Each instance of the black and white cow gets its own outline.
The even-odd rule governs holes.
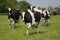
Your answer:
[[[30,28],[35,25],[35,27],[36,25],[38,29],[37,30],[38,34],[40,30],[40,26],[41,14],[42,13],[41,10],[40,10],[36,7],[34,7],[33,10],[34,12],[31,11],[31,9],[29,9],[25,12],[22,12],[23,20],[27,27],[27,32],[26,33],[28,36]]]
[[[53,16],[56,16],[57,14],[57,12],[55,11],[53,11]]]
[[[32,12],[36,11],[41,13],[42,17],[41,15],[41,23],[45,23],[43,24],[47,25],[49,24],[50,15],[50,11],[49,10],[45,10],[43,11],[37,7],[35,6],[30,6],[30,8],[32,11]],[[34,10],[35,7],[36,10]],[[43,21],[45,22],[42,22]]]
[[[44,10],[42,14],[42,18],[40,19],[43,19],[44,23],[44,24],[48,26],[50,17],[50,12],[48,10]]]
[[[9,23],[9,28],[14,28],[17,22],[19,22],[20,10],[18,9],[14,9],[8,8],[9,14],[8,12],[8,17],[9,21],[8,19]]]

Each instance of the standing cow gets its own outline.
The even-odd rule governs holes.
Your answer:
[[[42,10],[35,6],[30,6],[30,8],[34,14],[34,11],[42,13],[41,14],[41,21],[43,21],[44,21],[44,24],[47,25],[49,24],[50,14],[51,13],[47,10],[42,11]],[[35,8],[35,9],[34,10],[34,8]],[[43,23],[43,22],[42,22],[42,23]]]
[[[28,36],[30,28],[35,25],[36,25],[38,29],[37,30],[38,34],[40,31],[40,26],[41,14],[42,13],[40,9],[39,11],[39,9],[34,7],[33,10],[34,12],[32,12],[29,8],[26,12],[22,12],[23,20],[27,27],[27,32],[26,33]],[[34,10],[35,10],[36,11],[34,11]]]
[[[18,9],[14,9],[8,8],[9,14],[8,12],[8,17],[9,21],[8,19],[9,23],[9,28],[14,28],[15,27],[17,22],[19,22],[20,10]]]
[[[50,12],[48,10],[44,10],[42,14],[42,18],[40,18],[44,20],[44,24],[48,26],[50,17]]]

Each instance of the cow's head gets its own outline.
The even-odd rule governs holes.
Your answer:
[[[11,11],[11,8],[8,8],[8,11]]]
[[[43,12],[44,16],[47,16],[45,15],[50,16],[50,12],[48,10],[44,10]]]

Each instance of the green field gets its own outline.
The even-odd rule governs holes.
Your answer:
[[[9,29],[8,24],[8,20],[7,15],[0,15],[0,40],[60,40],[60,15],[52,16],[50,19],[50,25],[46,27],[47,26],[41,25],[40,31],[42,31],[38,34],[36,33],[37,29],[36,28],[31,30],[30,31],[30,35],[29,36],[25,35],[25,33],[27,29],[25,26],[25,25],[20,19],[20,23],[18,24],[16,24],[16,28],[14,29]]]

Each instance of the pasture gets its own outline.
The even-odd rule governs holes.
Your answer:
[[[21,20],[21,18],[19,24],[17,22],[16,27],[15,29],[9,29],[8,22],[8,20],[7,15],[0,15],[0,40],[60,40],[60,15],[52,16],[50,19],[50,25],[48,26],[41,25],[40,30],[42,32],[38,33],[40,34],[36,33],[37,31],[36,27],[35,29],[31,29],[30,34],[29,36],[25,35],[25,33],[27,29],[25,25]]]

